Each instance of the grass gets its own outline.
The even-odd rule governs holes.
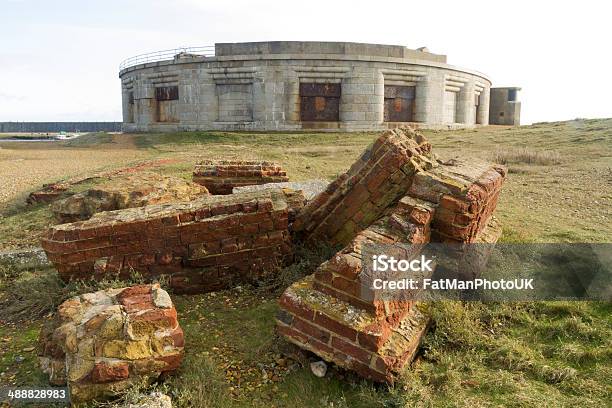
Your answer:
[[[300,358],[282,360],[285,344],[274,335],[273,318],[277,310],[278,293],[291,282],[309,273],[333,252],[329,247],[314,252],[300,251],[300,261],[281,271],[275,280],[212,294],[192,296],[173,295],[186,336],[186,356],[179,373],[152,387],[170,394],[177,407],[395,407],[586,406],[610,406],[612,391],[612,307],[610,303],[585,302],[462,303],[440,302],[430,306],[435,325],[425,338],[415,362],[394,387],[375,385],[332,366],[324,379],[314,377]],[[503,242],[610,242],[612,198],[611,188],[612,119],[600,119],[536,124],[522,127],[492,127],[455,131],[424,131],[442,158],[457,156],[492,158],[508,164],[510,172],[496,213],[504,228]],[[330,179],[345,170],[375,136],[371,133],[346,134],[197,132],[170,134],[92,135],[80,138],[78,147],[61,141],[53,144],[69,161],[72,153],[87,148],[93,153],[121,149],[138,152],[139,157],[175,159],[156,171],[189,179],[193,162],[207,158],[271,159],[282,163],[292,180],[315,178]],[[59,302],[74,294],[131,282],[61,284],[54,269],[28,265],[4,265],[0,275],[0,385],[44,384],[45,379],[36,367],[35,352],[24,351],[35,345],[38,330]],[[47,206],[24,207],[13,201],[0,214],[0,249],[36,245],[38,234],[53,222]]]
[[[508,150],[501,150],[497,151],[492,154],[491,160],[497,163],[505,165],[519,163],[543,165],[556,165],[562,162],[560,155],[557,151],[544,151],[544,152],[532,150],[526,147],[523,148]]]

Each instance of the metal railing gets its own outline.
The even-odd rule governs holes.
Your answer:
[[[213,57],[215,54],[215,46],[202,46],[200,47],[186,47],[164,50],[147,53],[138,55],[128,58],[120,63],[119,70],[120,71],[133,66],[146,63],[162,61],[172,60],[181,54],[194,55],[206,57]]]

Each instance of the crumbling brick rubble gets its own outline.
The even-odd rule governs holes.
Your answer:
[[[334,243],[348,243],[343,249],[317,269],[314,274],[294,284],[284,292],[279,301],[281,309],[277,317],[277,330],[291,342],[343,367],[353,370],[365,377],[379,382],[393,382],[395,378],[413,358],[428,322],[425,305],[414,301],[379,299],[368,290],[370,281],[362,274],[363,248],[367,245],[383,245],[393,251],[405,251],[408,244],[424,244],[430,242],[496,242],[501,234],[501,228],[493,215],[506,169],[488,163],[469,160],[455,160],[443,163],[433,157],[428,143],[417,133],[407,130],[386,131],[351,169],[311,202],[299,216],[294,226],[305,240],[326,239]],[[368,181],[379,188],[367,188]]]
[[[143,381],[155,381],[161,374],[175,371],[180,365],[183,357],[184,343],[183,332],[177,320],[177,314],[168,293],[155,284],[100,291],[81,295],[68,300],[61,304],[53,320],[41,330],[39,355],[42,369],[49,377],[51,385],[68,385],[73,402],[117,395],[131,385]]]
[[[286,182],[289,180],[285,172],[279,164],[265,161],[215,161],[207,160],[196,164],[193,174],[193,181],[204,186],[209,190],[211,194],[219,195],[232,193],[233,188],[237,187],[269,183]]]
[[[506,175],[506,167],[474,159],[455,159],[441,164],[428,171],[416,173],[408,192],[410,196],[429,201],[436,206],[435,216],[433,222],[433,242],[474,242],[493,214],[495,210],[503,182]]]
[[[95,214],[90,220],[53,226],[41,240],[41,245],[63,280],[78,279],[127,278],[135,271],[147,278],[170,274],[170,284],[176,291],[191,292],[209,291],[225,288],[236,282],[255,280],[292,259],[292,243],[289,232],[289,217],[304,205],[302,193],[281,189],[221,196],[205,196],[190,202],[160,204]]]
[[[143,161],[128,167],[99,172],[92,175],[82,176],[59,182],[47,184],[43,184],[42,188],[29,194],[25,202],[30,205],[41,203],[47,204],[55,201],[75,194],[74,187],[87,182],[95,180],[106,179],[112,180],[114,178],[136,173],[144,170],[154,168],[171,163],[176,159],[159,159]]]
[[[208,194],[208,190],[204,186],[174,177],[161,175],[153,172],[141,172],[135,175],[130,173],[113,178],[107,182],[53,203],[51,209],[59,223],[66,223],[89,219],[93,214],[104,211],[110,211],[178,201],[189,201]]]
[[[56,200],[69,194],[69,185],[65,183],[52,183],[48,184],[44,184],[41,189],[30,193],[25,201],[29,205],[33,205],[41,203],[47,204]]]

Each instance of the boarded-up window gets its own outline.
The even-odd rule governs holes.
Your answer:
[[[339,110],[341,91],[341,83],[300,83],[300,116],[302,121],[328,121],[330,122],[339,121]]]
[[[384,121],[389,122],[412,122],[415,108],[415,86],[401,86],[389,85],[384,87]]]
[[[156,101],[179,100],[178,86],[166,86],[164,87],[158,87],[155,89],[156,95]]]

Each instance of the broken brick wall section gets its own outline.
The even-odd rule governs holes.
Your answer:
[[[330,184],[325,191],[313,199],[299,215],[294,225],[294,229],[297,238],[312,242],[323,240],[333,245],[346,244],[359,232],[381,217],[388,208],[405,195],[416,173],[437,166],[431,154],[431,145],[421,134],[409,128],[399,128],[384,132],[362,155],[347,172]]]
[[[369,288],[374,277],[361,274],[365,245],[382,246],[399,260],[418,255],[419,245],[407,247],[403,244],[425,244],[429,242],[495,243],[501,235],[501,228],[493,216],[506,172],[505,168],[476,160],[454,160],[444,163],[431,157],[429,144],[417,133],[406,130],[384,133],[371,148],[367,150],[348,172],[331,184],[327,191],[314,199],[299,216],[294,226],[304,240],[328,239],[333,243],[341,243],[350,237],[348,245],[316,270],[314,274],[294,284],[284,292],[280,299],[280,311],[277,318],[277,330],[289,341],[345,368],[353,370],[365,377],[378,381],[393,382],[396,375],[411,361],[426,329],[428,318],[420,309],[424,306],[410,300],[378,298]],[[401,146],[414,144],[419,144],[411,150],[402,150]],[[364,205],[370,218],[363,218]]]
[[[209,190],[211,194],[220,195],[231,194],[233,188],[251,185],[255,185],[268,183],[285,182],[289,180],[285,172],[279,164],[265,161],[215,161],[207,160],[196,164],[193,174],[193,181],[204,186]]]
[[[276,318],[277,330],[288,341],[344,368],[352,370],[365,378],[380,382],[392,383],[413,359],[429,323],[426,304],[412,301],[381,301],[363,298],[360,288],[359,274],[361,270],[360,251],[345,250],[339,252],[334,258],[320,266],[315,273],[293,284],[284,292],[279,300],[280,309]],[[372,243],[391,245],[395,240],[374,230],[394,234],[387,218],[384,222],[373,225],[355,239],[353,249],[366,239]],[[492,217],[475,242],[495,243],[501,235],[501,227]],[[352,258],[349,264],[347,257]]]
[[[423,305],[418,304],[408,308],[402,318],[392,324],[381,318],[375,318],[373,314],[313,288],[313,277],[310,276],[290,286],[280,298],[280,310],[277,316],[277,331],[290,342],[346,369],[353,370],[365,378],[381,382],[393,382],[397,373],[414,357],[422,336],[427,328],[428,320],[423,310]]]
[[[486,227],[496,208],[501,189],[508,170],[503,166],[475,159],[460,158],[443,162],[438,166],[427,171],[416,174],[408,192],[409,196],[431,202],[436,208],[435,215],[432,225],[432,241],[448,243],[467,243],[474,242],[478,237],[481,231]]]
[[[406,259],[411,255],[406,252],[406,244],[424,244],[430,241],[431,230],[430,226],[436,209],[430,203],[406,196],[400,200],[393,210],[366,229],[362,231],[345,247],[329,260],[320,265],[314,274],[313,288],[372,313],[377,317],[390,318],[396,321],[407,312],[413,302],[383,302],[374,298],[373,293],[367,293],[370,282],[366,280],[362,281],[362,265],[363,261],[362,252],[365,247],[385,246],[387,255],[400,259]]]
[[[155,205],[96,214],[90,220],[51,227],[41,241],[41,245],[63,280],[80,279],[127,278],[135,271],[147,278],[170,275],[170,286],[181,292],[200,292],[222,289],[240,281],[253,281],[292,259],[292,243],[289,232],[289,214],[305,201],[296,199],[298,193],[281,189],[221,196],[206,196],[190,202]]]
[[[355,371],[366,378],[378,381],[393,382],[395,375],[414,355],[427,326],[428,319],[413,301],[382,301],[365,295],[362,279],[362,251],[365,245],[381,245],[392,246],[399,243],[425,243],[429,241],[431,221],[435,210],[430,203],[404,196],[391,211],[356,236],[346,247],[320,266],[314,274],[296,283],[284,292],[279,301],[281,310],[277,318],[277,326],[280,333],[291,342],[343,367]]]

